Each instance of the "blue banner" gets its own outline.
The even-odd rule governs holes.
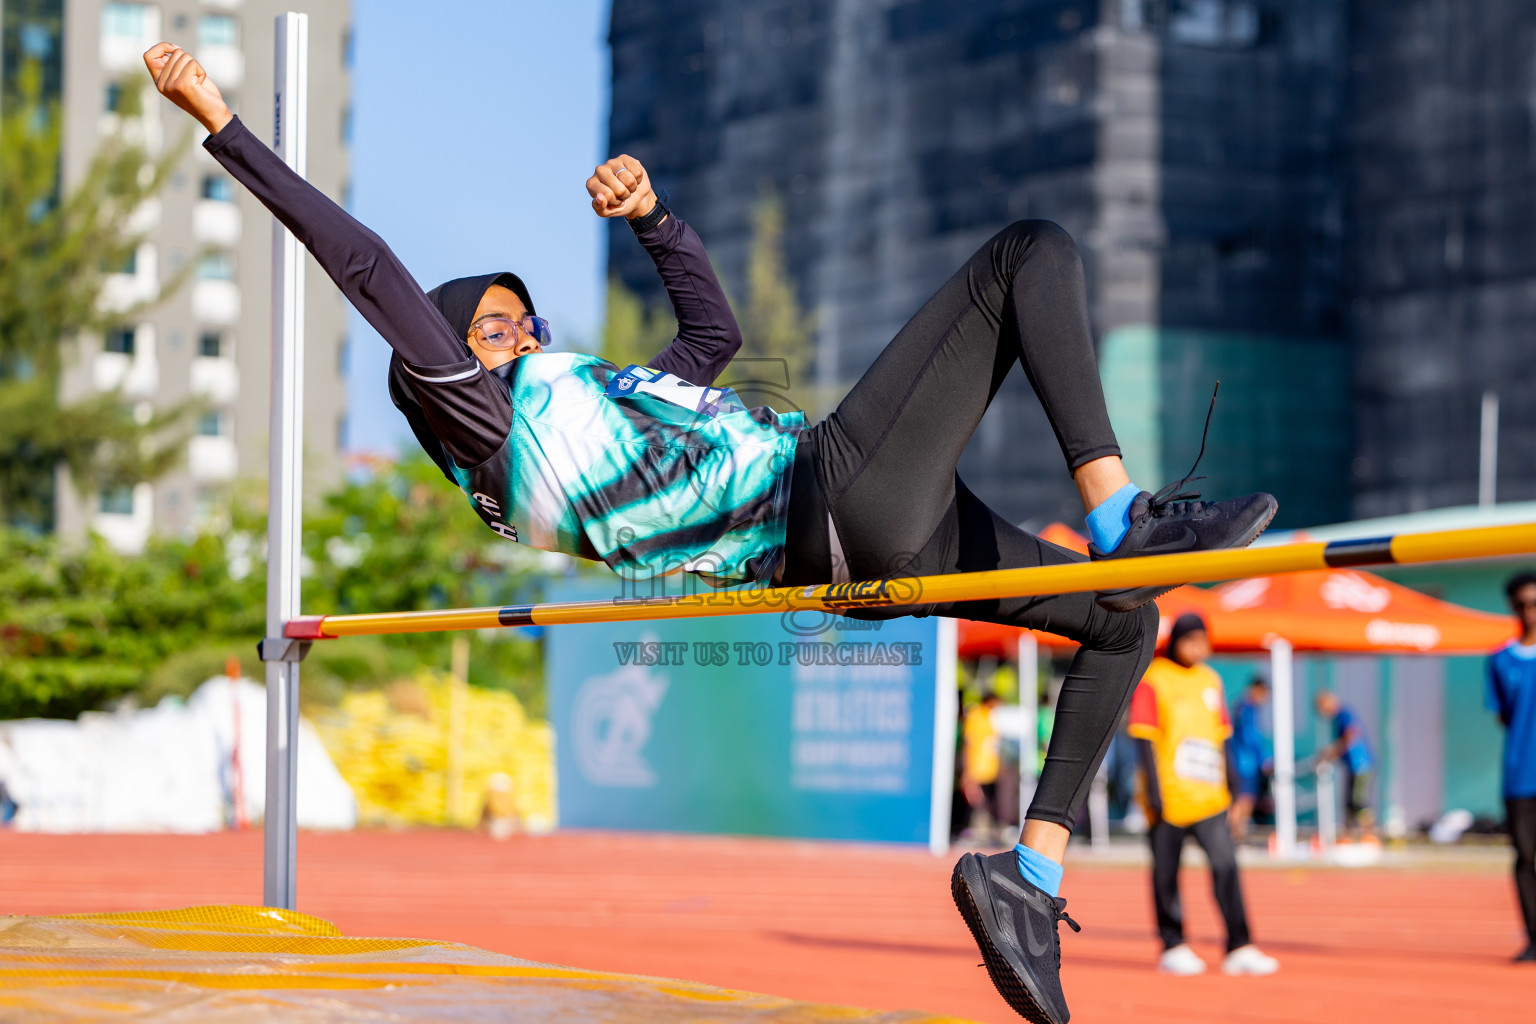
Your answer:
[[[552,723],[556,732],[559,819],[564,826],[927,843],[929,835],[938,643],[934,618],[869,622],[801,613],[793,620],[774,614],[646,622],[565,626],[547,633],[547,668]],[[613,595],[614,585],[572,583],[547,596],[549,600],[589,600]]]

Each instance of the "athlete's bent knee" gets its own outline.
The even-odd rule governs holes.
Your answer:
[[[1054,221],[1034,219],[1016,221],[1005,229],[1005,233],[1027,244],[1027,257],[1032,261],[1043,260],[1080,262],[1080,253],[1072,236]]]
[[[1105,644],[1099,648],[1126,651],[1138,651],[1155,646],[1159,619],[1155,604],[1150,603],[1132,612],[1108,613],[1109,624],[1104,632]]]

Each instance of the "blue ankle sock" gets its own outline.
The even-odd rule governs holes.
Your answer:
[[[1024,879],[1051,897],[1058,896],[1064,872],[1063,866],[1053,861],[1036,851],[1021,844],[1015,847],[1020,873]]]
[[[1093,543],[1101,552],[1108,553],[1118,547],[1128,531],[1130,523],[1129,512],[1134,500],[1140,493],[1140,488],[1135,483],[1128,483],[1087,514],[1086,520]]]

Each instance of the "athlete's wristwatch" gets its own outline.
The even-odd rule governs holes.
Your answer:
[[[627,220],[628,224],[637,235],[645,233],[658,225],[669,215],[669,211],[662,200],[658,198],[653,208],[649,213],[642,217]]]

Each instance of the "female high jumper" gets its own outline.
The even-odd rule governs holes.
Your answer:
[[[740,333],[696,233],[657,199],[641,162],[622,154],[598,167],[585,184],[597,216],[625,218],[656,265],[679,321],[678,337],[644,367],[619,368],[592,355],[545,351],[551,335],[522,280],[509,272],[457,279],[425,294],[382,240],[300,178],[233,116],[203,68],[182,48],[161,42],[144,55],[157,89],[208,129],[205,149],[301,240],[348,299],[393,348],[389,390],[420,442],[491,529],[512,541],[604,562],[630,577],[684,569],[718,582],[794,586],[1061,564],[1081,559],[1003,521],[956,477],[957,462],[1005,376],[1020,363],[1047,413],[1087,514],[1094,559],[1246,546],[1268,526],[1277,504],[1267,493],[1208,503],[1172,487],[1153,495],[1130,483],[1109,421],[1094,355],[1081,260],[1070,236],[1049,221],[1018,221],[992,238],[916,313],[826,420],[808,428],[801,413],[745,407],[732,391],[710,386],[740,347]],[[991,856],[966,854],[953,870],[952,893],[999,991],[1020,1014],[1039,1024],[1065,1024],[1069,1015],[1060,986],[1058,922],[1068,920],[1059,893],[1065,845],[1116,726],[1153,651],[1158,616],[1148,602],[1168,588],[1148,587],[1109,593],[921,604],[869,615],[934,614],[1048,630],[1081,644],[1062,687],[1045,765],[1016,849]]]

